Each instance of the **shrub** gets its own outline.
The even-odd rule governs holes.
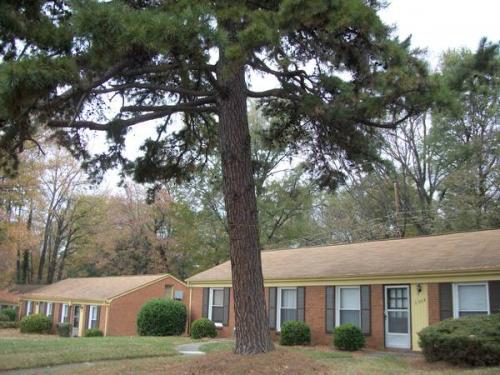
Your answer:
[[[19,328],[19,322],[17,321],[0,321],[0,329],[4,329]]]
[[[365,345],[365,340],[364,336],[362,332],[358,327],[351,324],[343,324],[336,328],[334,332],[333,342],[335,347],[341,350],[354,351],[361,349]]]
[[[137,317],[137,328],[139,335],[157,336],[181,335],[184,331],[186,322],[187,314],[186,308],[183,303],[175,300],[154,299],[147,302],[142,306]]]
[[[10,317],[6,314],[4,314],[1,310],[0,312],[0,322],[4,322],[11,321]]]
[[[431,326],[427,327],[418,333],[420,339],[419,343],[425,357],[429,361],[434,361],[443,360],[455,364],[463,364],[475,366],[491,366],[500,365],[500,314],[486,316],[470,316],[457,319],[451,319],[443,321]]]
[[[204,337],[208,337],[213,338],[217,336],[217,332],[216,327],[214,322],[206,318],[202,318],[193,322],[191,326],[191,337],[194,339],[200,339]]]
[[[17,317],[17,313],[15,309],[11,308],[7,308],[0,311],[0,317],[1,315],[5,315],[8,317],[8,321],[15,321]]]
[[[96,328],[90,328],[92,329],[87,329],[85,332],[85,337],[101,337],[103,336],[103,332],[100,330]]]
[[[33,315],[25,316],[20,323],[20,329],[22,333],[48,333],[50,330],[52,325],[51,322],[47,316],[40,314],[35,314]]]
[[[56,332],[58,336],[63,337],[70,337],[71,335],[71,325],[68,323],[58,323],[56,326]]]
[[[311,335],[309,326],[303,322],[299,321],[286,321],[281,325],[280,342],[281,345],[303,345],[310,344],[311,340]]]

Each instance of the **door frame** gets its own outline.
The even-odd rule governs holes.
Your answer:
[[[81,310],[84,306],[76,304],[71,306],[72,310],[71,313],[71,337],[78,337],[80,332],[80,327],[82,323],[80,320],[81,316]],[[78,327],[74,328],[75,318],[76,316],[75,311],[78,306]],[[76,334],[74,333],[76,328]]]
[[[411,296],[411,284],[383,284],[383,311],[384,333],[384,347],[390,349],[408,350],[412,350],[413,347],[412,342],[412,319]],[[405,348],[391,347],[387,346],[388,314],[387,313],[387,288],[407,288],[408,292],[408,325],[409,347]]]

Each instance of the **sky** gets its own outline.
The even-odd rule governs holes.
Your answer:
[[[397,28],[395,32],[402,40],[411,35],[412,39],[412,46],[427,49],[426,56],[432,67],[437,68],[440,55],[445,51],[450,49],[467,48],[474,50],[478,45],[480,39],[484,36],[493,41],[500,41],[500,0],[392,0],[387,8],[378,13],[384,22]],[[137,126],[127,136],[126,156],[131,157],[138,156],[138,150],[144,139],[155,134],[145,129],[155,130],[153,126],[149,127]],[[101,188],[114,189],[118,181],[117,173],[111,170],[106,176]],[[257,90],[265,90],[269,85],[263,77],[252,77],[252,86]],[[101,149],[104,144],[104,138],[101,133],[92,142],[95,150]]]

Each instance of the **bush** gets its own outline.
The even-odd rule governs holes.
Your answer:
[[[362,332],[358,327],[351,324],[343,324],[336,328],[334,332],[333,343],[335,347],[341,350],[354,351],[361,349],[365,345],[365,340],[364,336]]]
[[[103,332],[100,330],[96,328],[90,328],[92,329],[87,329],[85,332],[85,337],[101,337],[103,336]]]
[[[216,328],[215,323],[210,320],[206,318],[202,318],[193,322],[191,326],[191,337],[194,339],[200,339],[204,337],[208,337],[213,338],[217,336],[217,332]]]
[[[179,335],[183,333],[185,328],[187,313],[186,308],[183,303],[175,300],[154,299],[147,302],[142,306],[137,317],[137,330],[139,335],[152,336],[160,336]]]
[[[17,317],[17,313],[15,309],[11,308],[7,308],[0,311],[0,316],[4,315],[8,317],[8,321],[15,321]]]
[[[457,319],[451,319],[443,321],[431,326],[427,327],[418,333],[420,339],[419,343],[425,357],[429,361],[434,361],[443,360],[453,364],[463,364],[475,366],[491,366],[500,365],[500,314],[486,316],[470,316]]]
[[[50,330],[52,325],[51,322],[47,316],[40,314],[35,314],[33,315],[25,316],[20,323],[20,329],[22,333],[48,333]]]
[[[19,322],[15,321],[0,321],[0,329],[4,329],[19,328]]]
[[[280,342],[281,345],[303,345],[310,344],[311,340],[311,335],[309,326],[303,322],[299,321],[286,321],[281,325]]]
[[[11,321],[10,317],[6,314],[3,313],[3,311],[0,311],[0,322],[4,322]]]
[[[56,326],[56,332],[58,336],[63,337],[70,337],[71,335],[71,325],[68,323],[58,323]]]

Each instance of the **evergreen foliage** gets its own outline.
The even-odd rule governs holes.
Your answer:
[[[200,339],[206,337],[214,338],[217,336],[217,332],[216,327],[214,322],[206,318],[201,318],[194,321],[191,326],[190,330],[190,334],[193,339]]]
[[[488,316],[469,316],[456,319],[449,319],[427,327],[418,333],[420,346],[426,359],[431,362],[443,360],[455,364],[462,364],[476,366],[495,366],[500,364],[500,313]]]
[[[333,336],[333,343],[335,347],[341,350],[354,351],[359,350],[363,347],[365,343],[365,339],[363,334],[361,330],[356,326],[352,324],[348,323],[335,328]]]
[[[286,321],[281,325],[280,340],[280,345],[290,346],[299,345],[306,345],[311,343],[311,334],[309,326],[305,323],[300,321]]]
[[[186,322],[187,314],[186,308],[182,302],[170,299],[154,299],[145,303],[141,308],[137,316],[137,330],[139,335],[146,336],[162,336],[181,335],[184,331]]]
[[[42,314],[34,314],[27,316],[23,317],[20,322],[20,329],[21,333],[36,333],[41,334],[49,332],[52,326],[52,322],[50,321],[48,317]]]

